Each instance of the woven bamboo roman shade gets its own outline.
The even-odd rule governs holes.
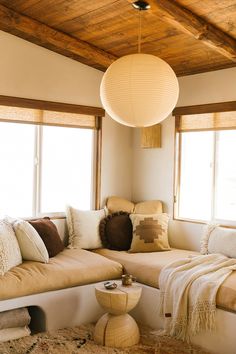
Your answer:
[[[236,129],[236,111],[229,112],[221,112],[211,113],[193,114],[176,116],[176,130],[179,132],[197,131],[218,130],[232,129]]]
[[[84,115],[79,114],[75,113],[70,113],[51,111],[44,110],[15,107],[0,106],[0,121],[23,123],[46,125],[60,126],[77,127],[85,128],[96,129],[96,120],[94,116]]]
[[[6,96],[0,95],[0,121],[31,124],[42,125],[48,125],[68,127],[86,128],[98,130],[101,128],[101,122],[100,118],[105,115],[105,110],[99,107],[86,106],[64,103],[23,98]]]

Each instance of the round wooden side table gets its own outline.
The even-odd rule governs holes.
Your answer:
[[[112,290],[107,290],[102,283],[95,287],[96,298],[98,302],[108,313],[104,314],[98,321],[95,327],[94,336],[95,342],[104,346],[113,347],[126,347],[134,345],[138,343],[140,338],[139,328],[135,320],[127,313],[137,305],[141,295],[142,287],[136,284],[132,284],[131,286],[122,286],[121,281],[116,281],[117,285],[117,288]]]

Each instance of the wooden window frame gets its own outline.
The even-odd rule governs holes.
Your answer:
[[[105,115],[105,109],[98,107],[88,106],[72,104],[56,102],[40,100],[8,96],[0,95],[0,106],[16,107],[21,108],[35,109],[39,110],[59,112],[70,113],[94,117],[94,126],[93,128],[86,126],[86,119],[84,119],[85,124],[76,124],[77,128],[89,129],[93,129],[95,131],[94,160],[94,178],[93,189],[94,193],[92,206],[96,209],[100,209],[101,204],[101,169],[102,147],[102,119]],[[52,218],[56,219],[65,217],[60,213],[52,213]],[[14,121],[17,123],[40,125],[39,123],[35,123],[24,121]],[[35,185],[36,192],[38,196],[40,186]],[[2,121],[0,116],[0,121],[15,122],[12,120],[2,119]],[[57,126],[57,124],[44,124],[47,125]],[[68,126],[73,127],[72,125],[63,125],[64,127]],[[39,172],[35,170],[35,175]],[[37,204],[36,212],[39,206]],[[38,136],[41,134],[39,132]]]
[[[177,107],[173,110],[172,115],[175,116],[197,114],[212,113],[221,112],[236,111],[236,101],[231,101],[227,102],[215,103],[198,105],[188,106]]]
[[[207,224],[207,222],[185,218],[181,218],[177,216],[179,211],[179,203],[180,181],[181,177],[180,173],[181,169],[181,133],[178,128],[181,115],[192,115],[208,113],[227,112],[236,111],[236,101],[229,101],[231,102],[226,102],[207,104],[191,106],[176,107],[171,114],[175,117],[175,121],[174,152],[174,173],[173,196],[173,220],[192,223],[197,224]],[[236,222],[232,225],[224,224],[219,225],[226,228],[231,228],[236,229]],[[215,165],[214,167],[213,180],[214,178],[213,185],[215,182]],[[215,155],[216,142],[214,140],[214,153]],[[214,190],[216,188],[213,186]]]
[[[97,107],[80,105],[72,104],[57,102],[41,100],[32,99],[17,97],[10,96],[0,95],[0,105],[2,105],[14,107],[18,107],[36,109],[61,112],[70,113],[103,117],[105,116],[105,111],[103,108]]]

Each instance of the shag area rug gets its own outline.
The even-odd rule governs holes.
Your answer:
[[[165,336],[159,335],[157,331],[153,331],[146,328],[141,328],[141,340],[139,344],[128,348],[122,349],[104,347],[96,344],[93,340],[93,336],[94,326],[92,325],[83,326],[63,329],[55,331],[42,333],[22,338],[17,340],[0,343],[0,353],[3,354],[96,354],[163,354],[209,354],[209,352],[205,351],[200,348],[178,340]]]

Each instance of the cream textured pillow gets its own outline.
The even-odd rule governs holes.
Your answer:
[[[168,226],[169,216],[164,213],[161,214],[131,214],[130,217],[133,227],[133,237],[131,245],[129,252],[147,252],[160,251],[171,250],[168,241]]]
[[[206,227],[203,235],[201,239],[201,254],[212,254],[219,253],[225,256],[232,258],[236,258],[236,230],[227,228],[220,227],[217,225],[213,225],[211,224]]]
[[[78,210],[74,208],[69,206],[66,211],[67,217],[67,221],[69,233],[69,247],[73,248],[94,249],[103,247],[102,245],[99,233],[99,225],[101,220],[106,217],[106,213],[105,209],[98,210],[86,211]]]
[[[140,202],[136,204],[135,205],[134,212],[132,213],[139,214],[159,214],[163,212],[162,202],[158,200],[147,200],[149,201]]]
[[[44,263],[48,263],[49,259],[49,255],[44,243],[38,233],[31,224],[26,221],[22,220],[17,220],[19,221],[14,222],[13,227],[15,231],[16,235],[20,248],[22,256],[24,260],[28,260],[40,262]]]
[[[22,263],[22,258],[19,246],[12,225],[8,222],[4,220],[1,220],[0,223],[0,275],[4,275],[9,269]]]
[[[107,199],[106,205],[110,213],[112,213],[122,211],[130,213],[133,213],[135,204],[123,198],[118,197],[114,196],[112,196]]]

